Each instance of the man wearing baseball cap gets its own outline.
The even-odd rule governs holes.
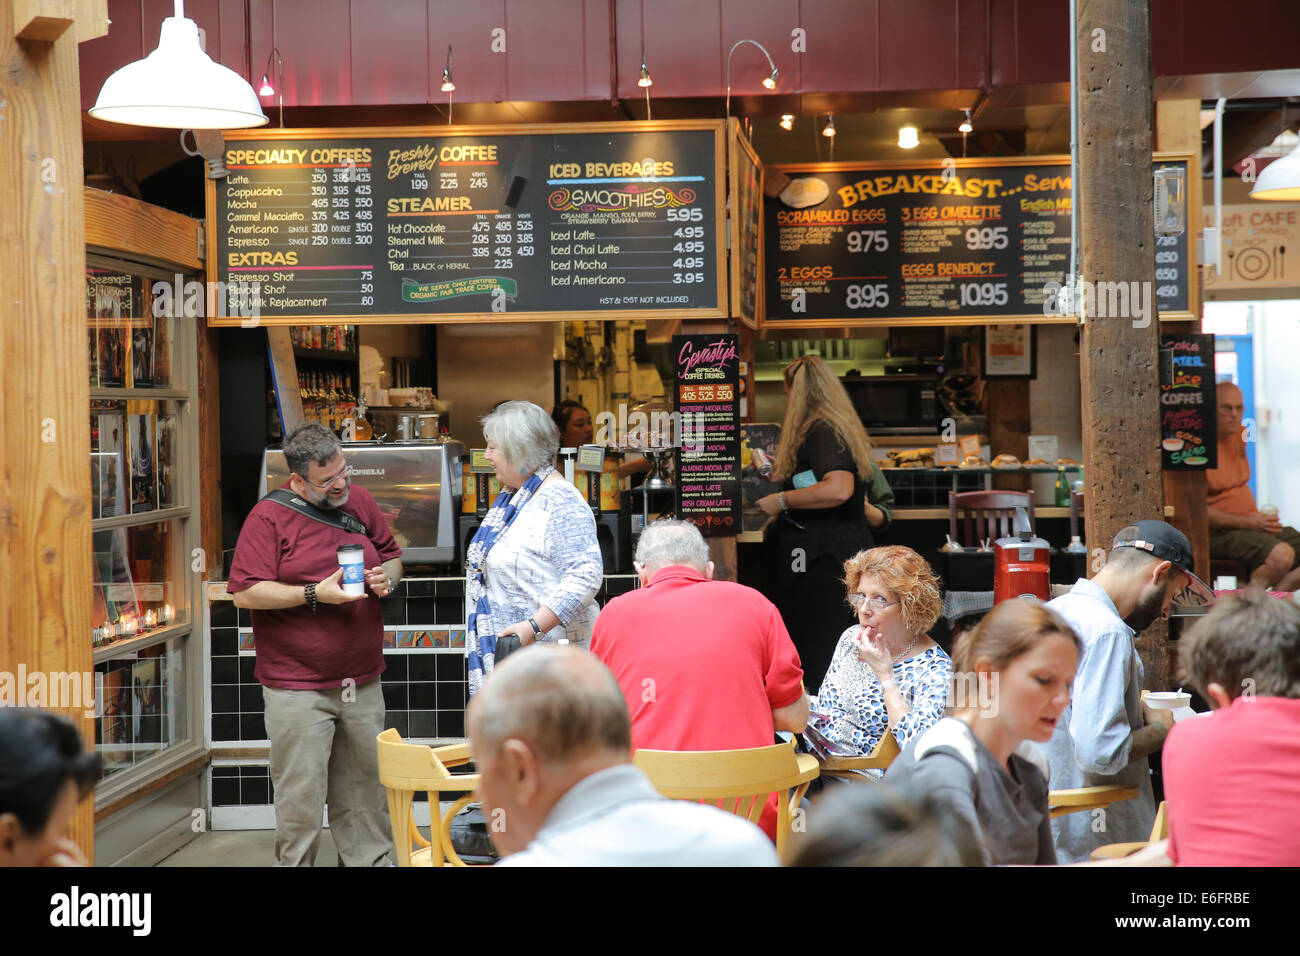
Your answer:
[[[1124,528],[1116,535],[1106,565],[1091,579],[1080,579],[1071,591],[1047,604],[1071,625],[1083,645],[1070,706],[1061,714],[1050,742],[1042,747],[1051,766],[1050,787],[1054,790],[1103,785],[1138,787],[1138,798],[1113,804],[1100,816],[1079,811],[1051,821],[1060,863],[1086,861],[1094,848],[1114,842],[1146,841],[1154,822],[1155,808],[1147,757],[1161,748],[1173,722],[1170,710],[1150,710],[1141,699],[1143,668],[1134,643],[1135,636],[1156,621],[1166,618],[1174,599],[1188,588],[1212,600],[1212,593],[1193,572],[1192,551],[1187,536],[1163,521],[1145,520]]]

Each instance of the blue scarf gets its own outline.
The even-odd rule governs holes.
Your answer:
[[[555,470],[549,466],[533,473],[517,492],[501,491],[481,524],[466,552],[466,606],[471,609],[468,616],[466,639],[469,691],[471,697],[481,688],[484,678],[493,671],[498,629],[493,623],[484,574],[488,553],[543,482]]]

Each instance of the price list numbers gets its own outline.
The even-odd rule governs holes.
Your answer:
[[[290,148],[273,146],[261,148],[231,148],[225,154],[231,174],[221,187],[224,209],[219,210],[226,236],[221,267],[228,282],[260,283],[262,309],[268,313],[317,312],[345,312],[374,305],[374,198],[372,194],[370,149],[345,147]]]

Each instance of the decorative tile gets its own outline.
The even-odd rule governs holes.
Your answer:
[[[392,649],[396,647],[396,629],[385,627],[383,634],[382,648],[386,649]]]
[[[435,630],[431,632],[432,642],[432,647],[437,648],[446,648],[449,646],[448,641],[448,631],[444,630]]]
[[[396,635],[396,646],[403,648],[430,648],[434,647],[432,633],[427,630],[397,630]]]
[[[239,631],[239,652],[242,654],[251,654],[255,652],[255,644],[254,635],[251,629],[244,629]]]
[[[449,631],[449,642],[448,646],[451,648],[465,648],[466,629],[457,629]]]

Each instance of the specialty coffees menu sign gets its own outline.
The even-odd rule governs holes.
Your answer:
[[[740,530],[742,501],[740,443],[738,336],[732,334],[709,335],[677,335],[673,337],[675,407],[681,418],[681,444],[675,451],[677,484],[677,516],[697,524],[704,535],[736,534]]]
[[[1214,367],[1215,347],[1213,334],[1162,334],[1161,347],[1172,352],[1172,380],[1161,384],[1161,414],[1162,468],[1167,469],[1208,469],[1217,467],[1217,420],[1216,383]]]
[[[820,320],[851,324],[904,319],[956,320],[1045,317],[1055,309],[1050,283],[1062,284],[1068,270],[1071,215],[1071,180],[1068,158],[865,164],[820,164],[777,167],[793,179],[777,198],[765,201],[767,283],[764,322],[772,325]],[[1146,316],[1188,314],[1189,235],[1156,238],[1156,282],[1151,288],[1100,290],[1106,304],[1147,311]],[[1186,161],[1163,159],[1154,166],[1186,166]]]
[[[722,125],[712,121],[641,124],[631,133],[625,124],[570,127],[331,130],[228,133],[224,158],[231,175],[208,186],[212,280],[260,284],[260,317],[286,324],[336,316],[357,322],[478,315],[577,317],[641,310],[661,315],[708,317],[726,315],[722,222]]]

